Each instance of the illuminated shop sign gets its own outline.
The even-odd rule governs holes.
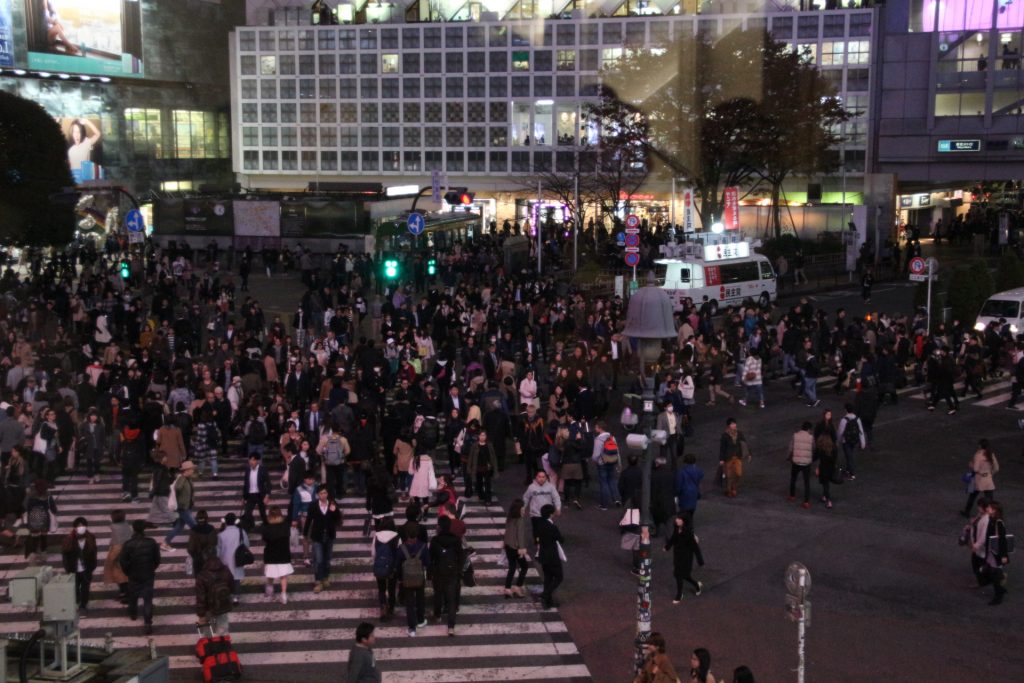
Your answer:
[[[980,139],[939,139],[937,146],[937,151],[941,153],[952,152],[980,152],[982,148],[982,143]]]
[[[716,261],[730,259],[744,258],[750,256],[750,246],[748,242],[738,242],[734,243],[707,245],[703,247],[705,261]]]

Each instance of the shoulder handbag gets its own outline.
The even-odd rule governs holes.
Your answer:
[[[167,509],[171,512],[177,512],[178,508],[178,503],[176,493],[176,485],[178,481],[178,477],[176,477],[172,483],[170,489],[167,499]]]
[[[987,537],[987,550],[989,554],[998,557],[999,547],[999,533]],[[997,532],[999,527],[1003,527],[1006,543],[1007,556],[1015,551],[1014,535],[1005,533],[1005,528],[1001,520],[997,522],[996,528]]]
[[[252,564],[255,562],[255,558],[249,547],[245,543],[241,543],[236,549],[234,555],[235,565],[238,567],[244,567]]]

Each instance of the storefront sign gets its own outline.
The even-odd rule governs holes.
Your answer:
[[[982,143],[980,139],[939,139],[937,146],[937,151],[941,153],[954,152],[980,152],[982,149]]]
[[[738,187],[733,186],[724,188],[723,203],[723,226],[726,231],[733,230],[739,230],[739,204]]]

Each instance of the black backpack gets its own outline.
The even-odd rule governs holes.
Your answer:
[[[855,417],[853,418],[848,418],[842,435],[844,443],[848,446],[857,446],[860,442],[860,435],[859,419]]]
[[[407,545],[403,544],[401,547],[401,552],[404,557],[404,561],[402,567],[402,584],[404,588],[413,589],[423,588],[425,584],[424,566],[418,552],[417,556],[411,556]]]
[[[374,539],[374,551],[373,574],[375,578],[388,578],[394,573],[395,567],[395,550],[394,545],[389,542],[387,543]]]

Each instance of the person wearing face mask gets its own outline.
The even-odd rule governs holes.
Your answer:
[[[73,529],[64,540],[62,547],[62,555],[63,565],[66,572],[75,576],[75,595],[78,608],[83,611],[88,607],[92,577],[97,565],[97,548],[95,536],[88,531],[87,520],[83,517],[77,517],[74,521]]]
[[[662,454],[674,468],[675,461],[684,450],[684,431],[685,427],[682,415],[676,412],[674,404],[670,401],[666,400],[662,411],[657,418],[656,428],[663,431],[668,435],[666,443],[662,447]]]

